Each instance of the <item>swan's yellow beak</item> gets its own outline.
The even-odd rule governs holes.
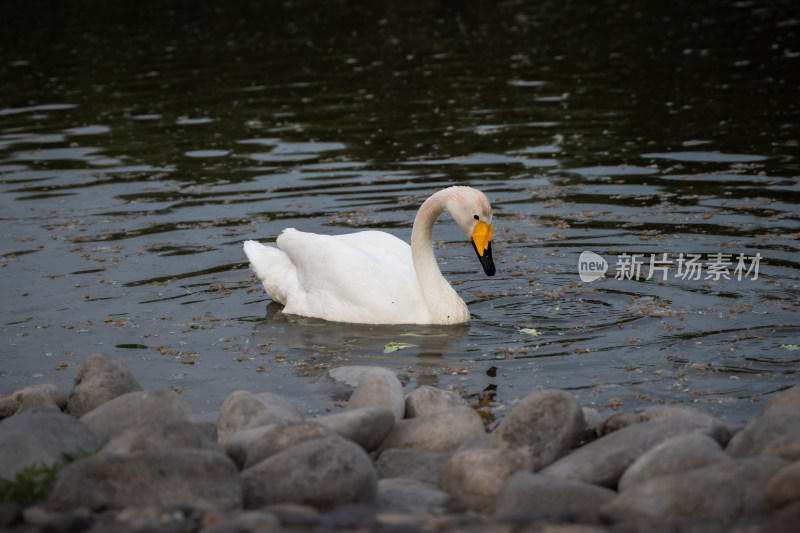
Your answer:
[[[491,241],[493,234],[493,228],[491,224],[487,225],[484,221],[477,221],[471,237],[471,241],[480,261],[486,275],[490,276],[494,275],[496,271],[491,252]]]

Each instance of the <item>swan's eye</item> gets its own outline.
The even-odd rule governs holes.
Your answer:
[[[476,220],[479,220],[479,217],[476,213],[473,218]]]

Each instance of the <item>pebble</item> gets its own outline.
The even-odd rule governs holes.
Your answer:
[[[494,433],[492,446],[520,451],[530,457],[533,470],[538,470],[550,464],[578,442],[584,428],[583,412],[575,397],[566,392],[559,390],[549,390],[534,393],[524,398],[515,405],[511,413],[502,420]]]
[[[139,428],[142,432],[153,431],[173,422],[182,421],[195,422],[194,416],[185,400],[178,394],[172,391],[162,390],[153,391],[131,392],[114,398],[80,417],[80,421],[87,425],[103,444],[132,428]]]
[[[455,450],[464,442],[484,433],[482,420],[476,411],[465,406],[438,412],[420,417],[398,421],[392,430],[377,450],[379,453],[387,449],[394,448],[414,449],[419,451],[440,452],[451,452]]]
[[[378,458],[376,462],[376,468],[379,478],[404,478],[435,486],[441,488],[445,466],[452,455],[448,453],[427,452],[396,448],[392,448],[384,451]]]
[[[225,442],[225,452],[237,465],[241,469],[246,469],[278,453],[304,442],[329,437],[335,435],[333,431],[313,422],[301,421],[303,422],[286,422],[242,430],[235,434]]]
[[[236,465],[225,455],[202,449],[179,448],[171,450],[151,450],[120,455],[103,452],[73,463],[62,470],[49,501],[68,508],[87,507],[95,510],[106,509],[120,509],[130,506],[191,506],[201,510],[233,510],[241,508],[242,489]]]
[[[0,397],[0,419],[11,416],[16,413],[21,413],[39,407],[52,407],[60,411],[66,410],[67,401],[67,394],[56,385],[48,384],[38,384],[21,389],[13,393]]]
[[[345,439],[353,441],[360,445],[368,452],[375,450],[392,430],[395,423],[395,415],[391,410],[384,407],[367,407],[358,409],[345,411],[313,419],[310,422],[326,427]]]
[[[227,397],[223,403],[218,416],[217,427],[219,438],[223,443],[236,433],[244,429],[269,425],[285,421],[299,421],[305,418],[302,412],[287,400],[275,394],[267,392],[256,394],[247,391],[241,390],[234,392]]]
[[[702,433],[696,432],[677,436],[668,439],[655,446],[637,458],[625,471],[618,482],[618,489],[622,492],[660,476],[671,475],[720,462],[730,461],[731,457],[725,453],[717,441]]]
[[[39,409],[28,411],[0,420],[0,479],[12,480],[23,467],[36,463],[48,465],[54,463],[65,464],[64,454],[81,450],[92,451],[100,445],[100,441],[86,425],[74,417],[52,409]]]
[[[304,442],[274,455],[241,473],[245,508],[252,509],[278,503],[299,503],[327,509],[346,503],[371,503],[375,498],[377,487],[377,475],[371,460],[361,447],[340,437],[336,436]]]
[[[384,407],[391,410],[396,420],[403,420],[405,413],[405,399],[402,385],[394,372],[380,367],[371,369],[363,375],[348,401],[346,409],[347,411],[370,407]]]
[[[405,399],[405,414],[406,418],[413,418],[427,415],[457,407],[466,405],[464,399],[456,393],[436,388],[429,385],[423,385],[408,394]]]
[[[616,488],[618,481],[626,469],[640,456],[654,446],[671,437],[685,433],[700,431],[714,437],[718,442],[727,440],[729,433],[726,427],[719,421],[707,415],[697,412],[693,412],[635,423],[607,434],[579,448],[541,470],[542,474],[555,477],[579,480],[611,488]]]
[[[529,456],[514,450],[490,448],[472,449],[457,453],[450,458],[445,467],[442,480],[442,488],[449,493],[459,502],[469,509],[479,513],[490,513],[493,509],[495,499],[506,478],[516,473],[530,471],[531,463]]]
[[[582,407],[565,391],[545,390],[522,398],[506,416],[487,428],[479,414],[454,393],[425,385],[403,397],[391,372],[374,372],[374,368],[338,370],[333,375],[359,376],[351,390],[371,390],[339,413],[308,419],[287,399],[268,392],[236,391],[223,401],[216,424],[198,422],[181,396],[172,391],[118,391],[79,417],[69,414],[69,397],[78,397],[73,389],[118,366],[104,357],[90,356],[69,396],[52,386],[29,387],[0,398],[0,477],[9,482],[24,467],[37,463],[61,465],[48,500],[0,504],[0,529],[12,531],[199,531],[203,533],[309,531],[329,531],[470,533],[527,531],[615,533],[629,531],[794,531],[800,512],[800,386],[775,394],[748,424],[733,435],[724,422],[688,407],[664,406],[617,413],[602,420],[602,413]]]
[[[87,357],[78,366],[71,391],[68,399],[67,412],[76,417],[80,417],[102,404],[121,395],[142,390],[141,386],[126,367],[120,362],[104,354],[97,353]]]
[[[597,510],[617,496],[617,492],[597,485],[575,480],[554,478],[539,474],[529,472],[513,474],[505,480],[493,501],[494,513],[500,515],[530,511],[552,514],[591,509]]]

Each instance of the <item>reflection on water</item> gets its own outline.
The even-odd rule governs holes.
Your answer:
[[[582,1],[452,5],[432,1],[395,4],[290,2],[223,9],[201,3],[119,5],[101,13],[74,1],[45,12],[17,5],[14,26],[0,33],[0,285],[4,299],[0,321],[0,394],[40,381],[69,387],[80,359],[99,350],[123,360],[145,387],[174,387],[208,418],[233,389],[274,390],[316,413],[330,401],[311,386],[324,369],[343,364],[380,364],[409,376],[409,387],[428,382],[460,391],[489,414],[538,389],[557,387],[575,392],[584,405],[608,410],[662,402],[694,403],[739,422],[759,409],[759,399],[797,382],[798,352],[798,122],[798,9],[789,0],[761,6],[746,2],[724,5],[679,1],[657,6]],[[451,220],[441,220],[434,233],[441,270],[468,303],[474,319],[465,328],[383,328],[337,325],[285,316],[273,308],[247,267],[240,243],[249,238],[271,243],[285,226],[327,234],[376,227],[407,240],[417,206],[436,189],[457,182],[485,191],[494,205],[497,275],[489,280],[476,270],[471,251]],[[677,276],[677,265],[648,280],[649,262],[638,277],[615,278],[620,256],[662,257],[718,253],[761,257],[757,278],[708,273],[695,280]],[[611,263],[606,279],[583,283],[578,276],[578,256],[592,250]],[[404,345],[385,354],[390,342]]]

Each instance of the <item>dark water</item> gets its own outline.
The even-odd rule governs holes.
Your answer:
[[[35,383],[54,382],[69,390],[76,366],[88,353],[103,352],[122,360],[146,388],[178,388],[201,416],[211,418],[225,396],[236,389],[278,391],[312,414],[338,408],[313,382],[327,368],[345,364],[375,364],[399,369],[411,380],[458,390],[490,418],[532,391],[555,387],[573,391],[584,405],[609,410],[668,402],[691,403],[738,424],[760,409],[760,400],[799,381],[800,93],[800,10],[795,2],[616,2],[590,0],[525,2],[235,2],[222,9],[205,2],[3,2],[0,37],[0,394]],[[486,278],[455,224],[444,219],[434,231],[442,271],[467,301],[474,318],[468,328],[436,328],[347,326],[283,316],[250,275],[240,244],[245,239],[272,241],[284,226],[327,234],[379,227],[407,240],[416,208],[433,190],[456,182],[481,188],[494,203],[496,277]],[[605,280],[581,281],[578,257],[587,250],[609,262]],[[389,341],[414,345],[385,354]],[[684,267],[693,253],[701,272]],[[631,257],[644,266],[628,270]]]

